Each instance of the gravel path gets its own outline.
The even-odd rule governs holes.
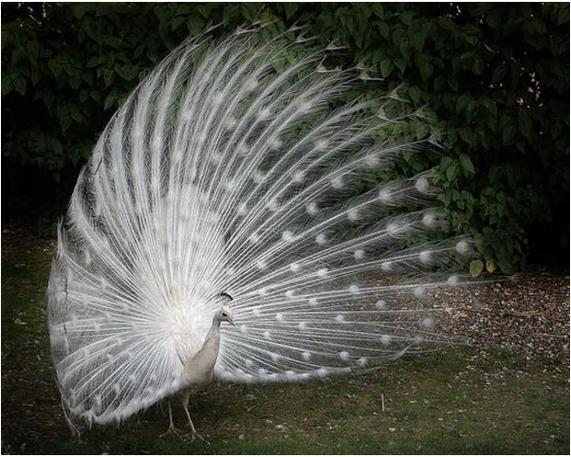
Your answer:
[[[464,288],[440,290],[433,297],[442,299],[451,309],[447,316],[439,323],[449,332],[466,337],[474,344],[486,346],[498,346],[517,350],[529,359],[538,357],[569,365],[569,340],[570,292],[568,275],[549,273],[528,273],[517,276],[514,280]]]

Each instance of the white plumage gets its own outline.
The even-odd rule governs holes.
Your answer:
[[[289,63],[287,47],[274,42],[262,44],[255,33],[239,32],[220,42],[202,38],[187,42],[168,56],[137,88],[110,121],[78,179],[64,223],[59,227],[57,256],[54,261],[48,289],[49,329],[54,363],[65,412],[93,424],[120,421],[166,397],[211,378],[234,382],[298,381],[371,368],[420,347],[419,342],[437,342],[430,313],[415,304],[433,288],[462,283],[462,277],[436,274],[455,270],[471,247],[467,240],[430,241],[433,232],[443,226],[436,211],[427,208],[431,195],[430,174],[372,185],[363,177],[390,168],[402,155],[422,147],[422,143],[401,138],[378,138],[385,121],[367,114],[374,103],[351,103],[332,110],[330,103],[351,87],[351,72],[314,70],[323,67],[321,51]],[[225,300],[220,294],[230,294],[234,326],[222,326],[207,361],[195,362]]]

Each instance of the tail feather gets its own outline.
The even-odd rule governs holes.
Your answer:
[[[432,295],[433,289],[462,283],[464,278],[449,275],[460,268],[470,250],[469,239],[445,239],[437,234],[445,225],[437,210],[429,208],[434,192],[430,171],[405,179],[377,182],[406,156],[428,147],[427,142],[378,134],[393,119],[370,117],[376,103],[360,100],[333,109],[332,103],[352,87],[354,75],[345,71],[314,71],[323,62],[324,50],[290,62],[290,45],[281,46],[281,38],[262,45],[255,33],[241,31],[220,42],[203,38],[188,41],[175,50],[134,90],[106,127],[76,185],[65,221],[58,234],[58,254],[53,265],[48,290],[49,327],[53,356],[65,410],[94,423],[121,420],[180,389],[182,381],[182,360],[200,350],[223,291],[231,295],[236,328],[224,328],[216,372],[220,379],[241,382],[295,381],[367,369],[391,359],[448,340],[434,332],[432,315],[443,309]]]

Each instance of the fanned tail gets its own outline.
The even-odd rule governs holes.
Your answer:
[[[163,61],[134,91],[103,132],[91,159],[80,175],[58,237],[58,254],[53,264],[48,291],[49,324],[52,352],[64,404],[73,415],[98,423],[121,420],[181,388],[182,362],[200,349],[223,291],[231,295],[236,328],[224,328],[216,372],[221,379],[240,381],[296,380],[376,366],[382,361],[416,349],[421,342],[442,340],[431,331],[433,320],[425,305],[415,303],[434,288],[464,281],[454,275],[471,245],[464,239],[434,240],[433,233],[445,226],[437,210],[427,208],[433,193],[430,172],[406,179],[377,183],[379,174],[426,144],[404,138],[379,137],[384,122],[368,114],[375,104],[358,100],[332,110],[332,103],[353,86],[351,72],[316,72],[324,53],[317,51],[291,62],[290,45],[280,45],[280,39],[262,45],[254,32],[240,31],[221,42],[203,38],[186,42]]]

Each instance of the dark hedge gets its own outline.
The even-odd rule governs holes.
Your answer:
[[[474,275],[485,269],[509,272],[523,268],[529,251],[540,261],[548,260],[546,252],[568,265],[569,219],[569,7],[568,3],[444,4],[293,4],[211,4],[87,4],[21,3],[2,5],[2,124],[3,186],[13,202],[26,186],[62,189],[66,197],[80,166],[87,160],[98,134],[123,98],[156,63],[187,36],[198,34],[209,24],[221,24],[215,33],[231,32],[238,26],[256,21],[271,22],[262,32],[271,37],[295,23],[307,26],[304,35],[322,43],[348,47],[340,64],[356,66],[365,80],[362,89],[369,96],[394,90],[416,110],[416,120],[403,127],[403,133],[436,138],[444,148],[437,165],[436,181],[441,189],[438,199],[448,213],[454,230],[476,233],[481,257],[469,266]]]

